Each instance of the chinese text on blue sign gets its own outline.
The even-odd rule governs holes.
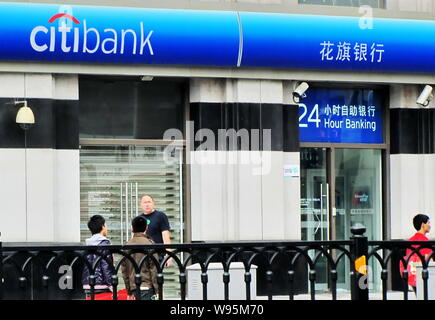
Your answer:
[[[299,104],[299,116],[300,138],[300,142],[319,142],[342,143],[356,143],[379,144],[383,143],[383,131],[380,94],[373,90],[365,90],[361,89],[357,90],[319,89],[311,89],[306,92],[307,97]]]

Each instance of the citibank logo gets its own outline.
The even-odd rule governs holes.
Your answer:
[[[102,32],[93,27],[89,27],[85,19],[81,25],[80,21],[73,16],[65,13],[59,13],[52,16],[47,22],[53,23],[59,19],[64,19],[58,22],[58,26],[51,26],[48,28],[44,26],[37,26],[31,31],[30,38],[31,47],[38,52],[54,52],[60,50],[65,53],[71,52],[75,53],[79,52],[93,54],[99,51],[105,54],[125,54],[141,55],[145,54],[154,55],[151,41],[151,37],[154,31],[152,30],[145,34],[143,22],[139,23],[138,30],[132,29],[123,29],[119,31],[112,28],[106,28]],[[65,23],[65,19],[71,20],[70,27]]]

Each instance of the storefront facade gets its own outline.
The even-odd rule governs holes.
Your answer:
[[[259,12],[261,5],[219,9],[214,6],[147,8],[98,6],[0,3],[0,16],[9,15],[16,18],[3,23],[0,33],[4,40],[0,54],[0,129],[1,197],[4,209],[0,217],[2,242],[80,242],[89,235],[85,224],[92,214],[101,214],[107,218],[113,243],[126,243],[131,218],[141,212],[138,201],[142,194],[153,194],[158,205],[171,219],[173,242],[260,240],[319,240],[348,239],[351,225],[359,221],[367,227],[367,235],[371,240],[406,238],[413,233],[411,219],[416,213],[434,214],[435,210],[435,126],[433,105],[421,109],[415,102],[423,84],[435,83],[432,54],[435,44],[422,41],[435,26],[431,20],[411,20],[404,26],[402,19],[374,18],[375,28],[362,28],[360,18],[344,7],[338,16],[307,7],[291,12],[284,8]],[[12,103],[17,99],[26,99],[35,113],[36,124],[25,132],[15,122],[16,108]],[[300,81],[308,82],[310,87],[298,105],[293,99],[292,92]],[[402,37],[396,39],[391,30]]]

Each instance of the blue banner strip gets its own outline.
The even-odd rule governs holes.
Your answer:
[[[13,60],[164,65],[286,68],[332,70],[344,70],[430,73],[435,71],[435,41],[432,36],[435,32],[435,22],[418,20],[372,19],[367,18],[219,11],[176,10],[137,8],[14,3],[0,3],[0,60]]]
[[[435,34],[435,22],[431,21],[384,19],[367,20],[362,18],[325,16],[252,13],[240,13],[243,27],[244,52],[242,65],[252,67],[271,67],[338,70],[389,71],[414,72],[435,72],[435,42],[432,35]]]
[[[239,44],[239,28],[237,14],[233,12],[172,10],[107,7],[45,5],[0,3],[0,60],[25,60],[116,63],[131,63],[165,65],[235,66],[237,64]]]

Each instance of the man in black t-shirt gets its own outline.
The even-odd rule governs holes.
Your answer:
[[[155,203],[153,198],[149,195],[144,195],[141,200],[141,207],[144,213],[140,215],[149,221],[148,225],[147,234],[155,243],[171,244],[170,231],[170,227],[168,218],[165,213],[161,211],[155,210]],[[172,259],[169,259],[166,264],[166,266],[172,265]]]

